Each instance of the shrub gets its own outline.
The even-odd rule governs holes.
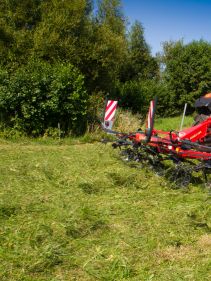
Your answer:
[[[167,88],[164,83],[153,80],[147,80],[145,81],[130,81],[123,84],[119,84],[117,87],[118,95],[120,99],[120,105],[124,108],[131,109],[133,113],[139,113],[145,117],[149,107],[149,103],[156,95],[158,98],[157,114],[163,116],[176,113],[172,109],[170,95]]]
[[[39,61],[33,61],[25,66],[19,67],[10,77],[6,71],[0,70],[0,107],[2,118],[6,123],[7,126],[10,126],[31,135],[38,135],[43,134],[45,130],[49,127],[57,128],[59,122],[62,130],[66,133],[70,132],[76,134],[80,134],[85,130],[86,124],[86,114],[88,97],[84,85],[84,78],[77,68],[70,64],[59,63],[54,65]]]

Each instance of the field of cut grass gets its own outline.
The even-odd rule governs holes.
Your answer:
[[[1,140],[0,145],[0,281],[69,281],[73,280],[82,281],[100,280],[105,281],[120,280],[143,281],[206,281],[211,280],[211,219],[210,198],[208,190],[204,189],[203,184],[196,185],[192,184],[186,189],[172,189],[170,183],[165,179],[156,175],[152,170],[146,168],[142,169],[121,161],[117,150],[112,150],[110,146],[97,143],[89,144],[42,144],[26,142],[12,143]]]

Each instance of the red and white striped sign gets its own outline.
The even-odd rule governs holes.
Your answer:
[[[113,121],[115,114],[117,106],[118,101],[117,103],[117,101],[109,100],[108,101],[106,106],[105,115],[104,121]]]
[[[154,109],[154,103],[155,103],[153,99],[150,103],[149,112],[148,113],[147,124],[147,128],[151,128],[152,124],[152,120]]]

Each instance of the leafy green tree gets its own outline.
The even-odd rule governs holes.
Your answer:
[[[169,89],[171,93],[169,96],[169,103],[170,107],[181,110],[181,109],[186,102],[192,107],[195,100],[197,98],[211,90],[211,44],[202,40],[198,41],[194,41],[186,45],[182,41],[174,42],[166,42],[164,45],[163,63],[165,64],[164,79],[167,84]]]
[[[124,21],[125,23],[125,18],[122,9],[122,4],[121,0],[98,0],[98,6],[97,21],[101,24],[108,26],[110,30],[114,33],[118,35],[120,35],[124,34],[125,30],[125,26]]]
[[[150,53],[150,49],[144,38],[144,31],[142,25],[136,21],[132,28],[128,38],[126,34],[126,20],[122,8],[122,0],[97,0],[97,9],[93,11],[93,0],[1,0],[0,5],[0,60],[4,70],[0,74],[0,105],[5,119],[8,124],[15,124],[29,133],[34,132],[41,133],[49,126],[55,127],[58,119],[66,132],[70,128],[75,131],[79,124],[85,124],[83,116],[86,116],[87,107],[89,103],[89,111],[92,116],[95,103],[107,92],[114,94],[118,92],[129,98],[133,97],[134,102],[130,104],[134,111],[138,110],[146,98],[146,85],[156,78],[158,69],[157,63]],[[143,82],[147,81],[142,88],[143,92],[137,91],[139,81]],[[74,87],[78,89],[77,99],[71,100],[76,94],[68,95],[75,92]],[[127,88],[130,95],[126,94]],[[76,109],[78,103],[78,114]],[[120,90],[119,85],[124,89]],[[66,122],[67,118],[70,122]]]
[[[30,52],[33,46],[33,34],[34,30],[41,19],[41,15],[40,8],[42,0],[24,0],[20,1],[16,0],[1,0],[0,3],[0,25],[1,23],[0,34],[4,36],[0,36],[0,42],[1,46],[0,55],[1,63],[7,64],[11,62],[11,63],[24,62],[30,56]]]
[[[141,80],[157,78],[158,73],[158,65],[155,58],[152,57],[150,52],[150,48],[146,41],[144,37],[144,29],[141,23],[137,21],[134,21],[136,22],[132,25],[131,30],[129,34],[129,45],[130,63],[131,67],[130,71],[130,75],[131,79],[143,79]]]
[[[114,81],[118,75],[119,66],[124,60],[125,43],[124,22],[122,18],[117,18],[113,10],[117,11],[120,7],[115,3],[107,8],[106,12],[101,19],[101,13],[97,13],[95,17],[92,14],[92,1],[81,0],[65,1],[55,0],[49,4],[45,0],[41,8],[42,20],[34,32],[34,43],[33,54],[41,59],[53,62],[53,63],[59,60],[64,61],[68,61],[77,66],[85,76],[86,85],[90,93],[100,91],[110,91]],[[98,9],[102,12],[102,7]],[[117,34],[117,25],[118,29],[119,34]],[[114,23],[114,27],[110,26]]]
[[[122,64],[124,64],[125,58],[127,51],[127,46],[125,32],[125,20],[122,11],[121,1],[117,0],[102,0],[98,2],[98,8],[91,25],[87,25],[88,32],[87,30],[88,39],[84,40],[81,37],[81,47],[83,58],[80,68],[86,76],[86,84],[90,92],[112,92],[115,83],[119,76],[119,72]]]
[[[34,34],[34,56],[50,61],[64,60],[68,60],[72,63],[76,64],[80,63],[80,48],[79,39],[84,36],[84,32],[87,15],[90,11],[89,11],[90,0],[89,2],[89,6],[86,0],[79,0],[65,1],[56,0],[52,1],[43,1],[41,8],[42,20],[36,30]]]
[[[2,0],[0,3],[0,21],[2,27],[0,31],[1,35],[0,41],[3,48],[0,52],[1,58],[6,62],[10,60],[16,63],[23,64],[32,57],[40,58],[49,61],[68,60],[75,64],[79,64],[81,60],[81,55],[80,40],[88,34],[86,26],[91,20],[92,4],[92,0],[68,0],[64,1],[56,0],[24,0],[20,1],[16,0]],[[4,58],[6,53],[7,57]]]

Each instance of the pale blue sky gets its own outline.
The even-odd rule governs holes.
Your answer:
[[[145,31],[145,38],[150,47],[153,54],[162,50],[162,42],[166,41],[183,39],[185,44],[194,40],[198,40],[203,39],[211,43],[211,0],[122,0],[123,8],[124,13],[130,23],[132,23],[136,20],[141,22]]]

